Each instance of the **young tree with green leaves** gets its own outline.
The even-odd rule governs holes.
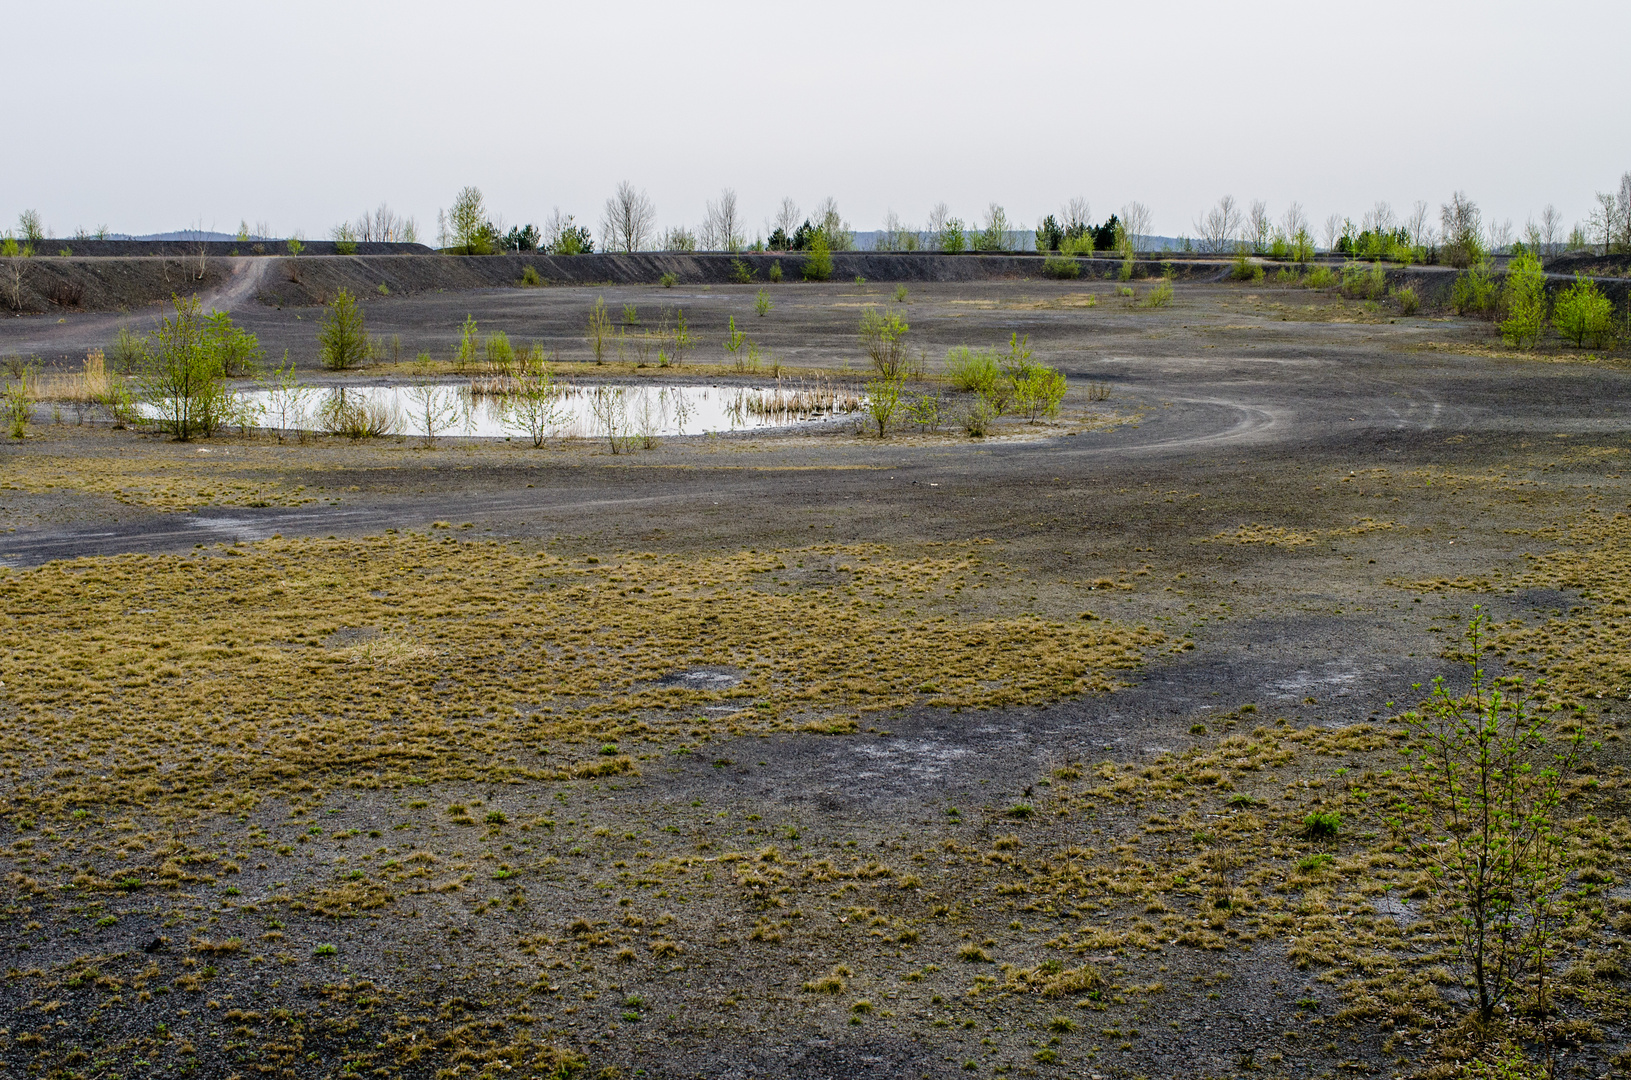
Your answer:
[[[182,298],[173,296],[173,314],[164,318],[141,350],[136,377],[137,396],[147,406],[158,427],[184,443],[199,435],[209,435],[218,428],[224,416],[227,396],[220,351],[213,347],[197,297]]]
[[[828,239],[824,231],[816,230],[810,240],[810,244],[803,266],[803,275],[806,281],[823,282],[829,280],[833,272],[833,264]]]
[[[482,250],[488,229],[488,221],[484,198],[478,187],[466,186],[457,194],[447,219],[454,249],[462,254],[487,254],[492,249]]]
[[[1439,678],[1422,710],[1405,713],[1403,792],[1394,801],[1388,822],[1410,856],[1437,882],[1436,900],[1474,983],[1478,1013],[1485,1022],[1532,977],[1537,1000],[1543,999],[1545,974],[1571,890],[1569,875],[1574,858],[1562,821],[1568,782],[1590,749],[1577,713],[1558,724],[1550,707],[1534,707],[1517,678],[1491,678],[1479,660],[1489,633],[1489,618],[1477,607],[1466,632],[1472,684],[1466,694],[1452,694]]]
[[[1508,315],[1498,326],[1505,343],[1521,348],[1532,348],[1539,340],[1546,326],[1547,306],[1545,275],[1538,257],[1527,253],[1513,258],[1508,265],[1504,284],[1502,303]]]
[[[1613,333],[1613,302],[1597,289],[1595,282],[1584,274],[1577,274],[1575,283],[1558,296],[1553,310],[1553,324],[1560,336],[1578,347],[1601,347],[1609,341]]]
[[[333,370],[344,370],[364,364],[368,356],[368,342],[363,313],[355,298],[346,289],[340,289],[327,309],[318,333],[319,355],[324,366]]]

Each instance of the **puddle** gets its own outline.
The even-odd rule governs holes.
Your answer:
[[[693,669],[661,676],[657,681],[658,686],[678,686],[695,690],[721,690],[735,685],[741,681],[741,676],[727,671],[704,669]]]
[[[858,411],[864,399],[858,394],[823,384],[779,384],[772,386],[643,385],[633,386],[557,383],[552,422],[544,425],[550,438],[607,438],[610,431],[623,438],[666,437],[790,427],[831,420]],[[517,415],[512,382],[501,378],[463,384],[346,386],[332,389],[308,388],[285,397],[259,389],[233,394],[234,414],[247,410],[251,425],[286,430],[327,430],[324,418],[341,402],[353,409],[363,405],[387,418],[388,433],[423,436],[431,415],[436,435],[493,438],[528,438],[528,427]],[[155,417],[159,411],[148,406],[143,413]]]

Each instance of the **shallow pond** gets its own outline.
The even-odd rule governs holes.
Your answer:
[[[251,426],[289,430],[341,430],[337,415],[366,409],[387,431],[409,435],[459,435],[473,437],[528,437],[535,425],[543,427],[549,438],[581,438],[678,436],[793,426],[829,419],[859,410],[864,399],[853,391],[826,385],[771,386],[555,384],[546,395],[529,398],[510,381],[495,379],[462,384],[385,385],[243,391],[233,397],[237,408],[247,411]]]

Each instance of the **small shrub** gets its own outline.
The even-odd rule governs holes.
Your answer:
[[[1487,262],[1478,262],[1457,277],[1451,288],[1450,306],[1457,315],[1489,316],[1495,313],[1498,296],[1496,285],[1490,274]]]
[[[325,957],[337,955],[337,947],[332,944],[319,944],[314,950],[314,955],[320,957]]]
[[[907,354],[904,340],[910,329],[909,324],[896,311],[880,312],[876,307],[868,307],[863,311],[860,323],[860,335],[863,345],[877,373],[884,379],[898,380],[904,376]]]
[[[1172,301],[1174,294],[1174,288],[1170,281],[1163,281],[1146,296],[1144,303],[1151,308],[1158,308],[1168,306]],[[1261,267],[1257,267],[1259,273],[1261,273]]]
[[[908,302],[908,291],[907,286],[903,284],[898,284],[894,292],[894,297],[895,302],[904,304]]]
[[[784,274],[779,260],[777,260],[772,263],[767,275],[768,279],[771,283],[779,283],[783,280]]]
[[[756,292],[754,304],[754,309],[757,315],[763,317],[770,311],[773,306],[767,289],[761,288]]]
[[[535,266],[529,265],[523,269],[520,280],[522,285],[534,287],[541,285],[542,281],[540,276]]]
[[[1295,267],[1283,267],[1276,272],[1274,279],[1275,284],[1285,286],[1296,285],[1300,283],[1300,274]]]
[[[751,267],[744,261],[740,259],[732,259],[730,266],[730,280],[735,283],[742,284],[750,283],[753,279],[753,273]]]
[[[1333,287],[1337,282],[1337,276],[1331,268],[1322,265],[1314,267],[1304,278],[1303,283],[1308,289],[1323,290]]]
[[[1131,300],[1135,297],[1135,290],[1130,286],[1123,285],[1117,287],[1117,295],[1123,298]]]
[[[1596,348],[1606,344],[1613,332],[1613,306],[1611,301],[1599,292],[1594,282],[1583,274],[1578,274],[1575,283],[1558,296],[1553,313],[1553,324],[1562,338],[1581,348],[1589,344]]]
[[[1080,265],[1076,259],[1058,255],[1050,254],[1044,259],[1043,270],[1044,276],[1061,280],[1078,278],[1080,274]]]
[[[988,351],[975,352],[966,346],[957,346],[947,352],[947,372],[953,386],[959,391],[983,393],[993,388],[1002,375],[995,353]]]
[[[1413,286],[1404,286],[1395,290],[1393,296],[1399,307],[1401,314],[1408,316],[1416,315],[1420,306],[1419,297]]]
[[[903,406],[903,387],[900,379],[884,377],[867,383],[865,408],[868,415],[877,426],[879,438],[886,438],[889,425]]]
[[[1307,815],[1304,820],[1303,835],[1311,839],[1328,839],[1337,837],[1343,821],[1340,813],[1332,811],[1316,811]]]
[[[677,282],[677,278],[675,274],[671,272],[664,272],[659,279],[659,284],[664,288],[673,288]]]

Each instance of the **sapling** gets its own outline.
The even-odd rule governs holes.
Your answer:
[[[1489,677],[1479,660],[1489,637],[1490,620],[1478,605],[1466,631],[1470,689],[1453,695],[1439,678],[1423,708],[1401,716],[1407,738],[1401,775],[1404,791],[1393,804],[1388,822],[1408,853],[1437,882],[1437,903],[1449,917],[1456,947],[1472,976],[1480,1018],[1487,1023],[1500,1005],[1520,989],[1527,973],[1533,976],[1537,1004],[1543,1003],[1547,962],[1559,938],[1562,912],[1578,887],[1569,881],[1575,857],[1561,820],[1570,779],[1597,744],[1587,742],[1578,705],[1568,717],[1556,718],[1556,707],[1536,706],[1517,677]]]
[[[318,336],[320,357],[325,367],[336,370],[343,370],[359,365],[367,359],[369,343],[364,323],[364,316],[354,297],[346,289],[340,289],[326,311]]]
[[[757,315],[763,317],[770,311],[773,306],[767,289],[762,288],[757,291],[755,296],[754,309]]]
[[[1520,348],[1532,348],[1538,341],[1545,328],[1547,311],[1545,285],[1545,274],[1537,257],[1528,253],[1514,257],[1508,265],[1503,291],[1503,306],[1508,316],[1499,325],[1503,342]]]
[[[432,447],[436,436],[451,428],[465,416],[465,410],[458,396],[450,390],[427,381],[413,383],[405,389],[405,395],[410,404],[409,413],[414,431],[422,437],[426,448]]]
[[[587,338],[594,354],[596,364],[603,363],[606,341],[611,336],[612,328],[611,321],[606,309],[605,300],[598,296],[589,314]]]
[[[889,425],[903,406],[903,387],[901,378],[886,376],[866,383],[866,411],[877,426],[879,439],[886,437]]]
[[[882,312],[873,306],[863,310],[860,322],[860,338],[876,371],[885,379],[898,379],[903,376],[907,358],[905,338],[911,327],[896,311]]]

